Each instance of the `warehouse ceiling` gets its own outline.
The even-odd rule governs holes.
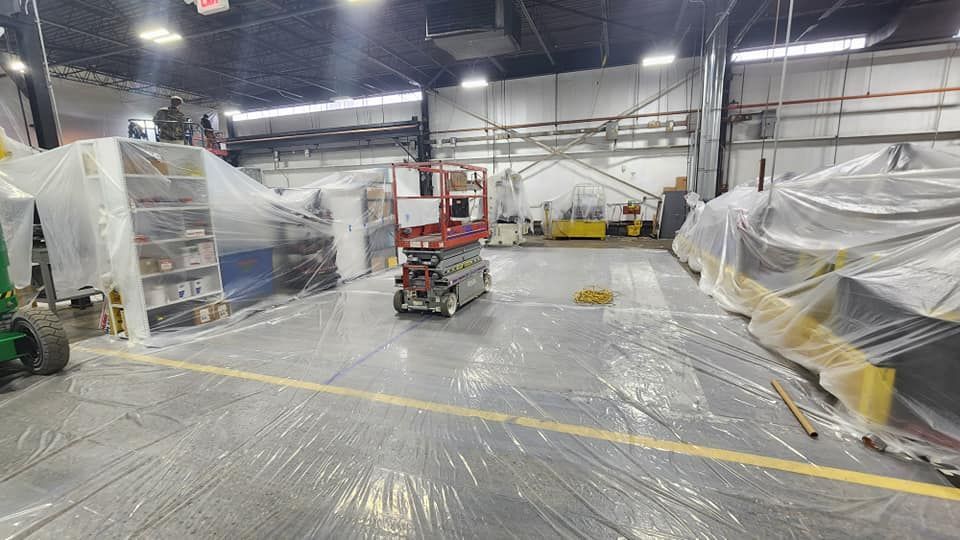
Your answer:
[[[203,17],[182,0],[37,0],[53,76],[151,95],[182,94],[188,101],[229,104],[250,108],[321,101],[337,96],[355,96],[456,84],[464,75],[481,74],[492,80],[636,63],[641,56],[669,50],[684,56],[697,55],[704,34],[712,29],[704,14],[712,1],[722,13],[730,7],[730,38],[742,47],[770,44],[779,3],[782,36],[787,0],[514,0],[521,24],[519,49],[492,56],[459,61],[425,36],[427,9],[438,0],[232,0],[228,12]],[[802,34],[804,40],[885,32],[885,39],[950,38],[960,25],[944,22],[932,37],[929,26],[951,17],[904,17],[904,13],[920,5],[932,13],[959,14],[958,0],[804,0],[797,3],[793,36]],[[159,24],[183,36],[182,41],[160,45],[144,41],[138,35]],[[481,0],[463,0],[464,10]]]

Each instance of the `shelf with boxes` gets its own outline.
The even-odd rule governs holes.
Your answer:
[[[115,287],[108,297],[111,331],[120,336],[143,339],[157,332],[204,324],[229,316],[230,308],[223,303],[223,287],[202,149],[137,141],[105,139],[94,142],[93,155],[99,174],[86,177],[100,185],[108,218],[105,234],[114,275]],[[98,182],[99,177],[123,179],[119,182]]]

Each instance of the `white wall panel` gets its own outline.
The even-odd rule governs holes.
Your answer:
[[[827,166],[885,147],[912,134],[960,130],[960,92],[856,100],[789,106],[783,108],[779,135],[783,140],[777,154],[776,172],[799,172]],[[789,60],[784,100],[873,94],[960,86],[960,58],[957,44],[949,44],[851,55],[843,55]],[[780,64],[759,63],[733,66],[731,98],[741,103],[761,103],[766,101],[769,86],[771,102],[776,102],[779,89]],[[757,177],[760,156],[760,144],[734,144],[729,159],[729,179],[732,185],[752,181]],[[759,123],[754,121],[734,125],[733,141],[759,139]],[[902,134],[887,141],[840,140],[839,146],[834,138],[843,137]],[[960,153],[957,140],[940,140],[936,144],[937,148]],[[773,143],[768,141],[764,152],[770,171]],[[933,146],[932,136],[914,143]],[[943,103],[938,127],[937,118],[941,98]],[[816,141],[795,141],[817,137],[827,139]]]
[[[493,134],[493,130],[443,133],[448,130],[486,127],[483,122],[450,105],[447,100],[501,124],[523,124],[615,115],[682,78],[696,62],[690,60],[660,69],[643,69],[635,65],[492,83],[485,89],[441,88],[442,100],[430,99],[431,127],[446,142],[435,146],[435,156],[483,165],[495,173],[510,167],[517,171],[547,155],[543,149],[521,140],[476,140]],[[783,142],[778,152],[777,171],[803,171],[830,165],[887,146],[890,142],[850,141],[833,144],[839,126],[841,136],[928,132],[934,130],[940,94],[843,102],[834,102],[784,107],[780,136],[787,140],[817,137],[822,140]],[[845,55],[790,60],[785,94],[786,100],[935,88],[943,84],[945,69],[957,46],[950,45],[850,55],[848,69]],[[686,132],[680,128],[671,133],[644,128],[652,117],[621,122],[620,138],[615,146],[601,135],[569,149],[591,165],[656,194],[687,172]],[[382,165],[405,158],[405,154],[397,148],[379,147],[314,154],[309,160],[298,156],[284,157],[275,173],[271,156],[252,159],[268,170],[264,181],[271,185],[306,184],[326,169]],[[642,196],[574,162],[551,159],[532,168],[526,175],[530,201],[535,204],[559,196],[581,182],[597,182],[608,186],[608,201],[615,202]],[[776,101],[779,84],[780,64],[734,64],[731,98],[743,103],[766,102],[769,88],[771,101]],[[727,163],[732,183],[750,181],[756,176],[760,151],[759,144],[734,144]],[[691,108],[691,92],[699,92],[699,80],[672,91],[640,112],[651,113]],[[960,130],[960,93],[945,93],[940,130]],[[755,121],[734,125],[734,141],[759,139],[759,124]],[[357,118],[322,116],[313,119],[316,128],[356,124]],[[364,122],[406,118],[418,114],[416,103],[411,110],[364,118]],[[960,59],[955,56],[945,85],[960,86]],[[550,146],[563,145],[574,136],[553,136],[536,139]],[[940,140],[936,147],[960,151],[955,140]],[[556,126],[561,130],[591,127],[598,122]],[[551,131],[554,125],[524,129],[527,133]],[[772,144],[768,141],[765,152],[769,166]]]

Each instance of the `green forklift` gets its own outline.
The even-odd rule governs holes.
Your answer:
[[[19,359],[32,374],[49,375],[60,371],[68,364],[70,351],[67,335],[59,318],[53,312],[34,308],[19,309],[14,287],[8,272],[9,258],[5,241],[0,228],[0,363]]]

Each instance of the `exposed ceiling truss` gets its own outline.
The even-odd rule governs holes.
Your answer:
[[[327,100],[337,96],[383,93],[456,84],[465,73],[486,72],[492,80],[636,63],[643,54],[670,49],[682,57],[698,54],[700,38],[713,27],[704,15],[712,2],[721,12],[732,3],[724,0],[512,0],[521,18],[520,49],[513,53],[459,61],[425,38],[425,0],[371,0],[365,4],[336,0],[232,0],[229,12],[208,17],[198,15],[194,7],[175,0],[149,2],[143,0],[37,0],[54,77],[152,96],[164,96],[174,92],[202,104],[229,103],[245,107],[278,106]],[[840,33],[866,33],[890,23],[902,7],[902,0],[806,0],[795,15],[797,28],[807,29],[806,40]],[[744,47],[769,43],[774,23],[775,2],[768,0],[738,0],[729,14],[732,34]],[[147,24],[164,24],[185,37],[179,46],[158,47],[137,38]],[[960,0],[916,0],[925,4],[956,5]]]

